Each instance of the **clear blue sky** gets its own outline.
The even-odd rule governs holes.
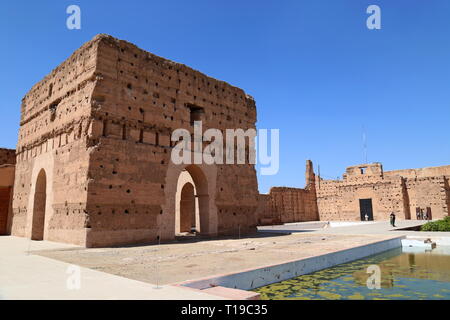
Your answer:
[[[316,168],[320,163],[322,175],[328,178],[340,177],[346,166],[363,163],[362,126],[366,129],[369,162],[378,161],[384,164],[385,170],[450,164],[450,0],[371,0],[308,0],[280,1],[247,0],[119,1],[31,1],[2,1],[0,16],[0,33],[2,42],[0,87],[1,125],[0,146],[14,148],[16,144],[21,99],[31,86],[64,60],[75,50],[98,33],[107,33],[134,43],[142,48],[175,61],[184,63],[207,74],[242,88],[256,99],[258,110],[258,128],[280,128],[280,172],[274,176],[258,176],[260,191],[266,193],[271,186],[304,187],[305,159],[313,159]],[[374,31],[366,28],[366,8],[371,4],[380,5],[382,12],[382,29]],[[66,7],[71,4],[80,5],[82,13],[82,30],[66,29]]]

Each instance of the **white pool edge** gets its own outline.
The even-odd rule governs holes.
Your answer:
[[[325,269],[341,264],[354,261],[384,252],[390,250],[403,247],[401,241],[406,236],[400,236],[390,239],[377,241],[369,244],[321,255],[297,260],[275,265],[258,268],[230,274],[223,275],[197,280],[185,282],[179,285],[200,290],[210,288],[215,286],[219,286],[244,290],[250,290],[267,285]]]

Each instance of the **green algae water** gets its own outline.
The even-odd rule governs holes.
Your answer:
[[[408,248],[402,250],[401,248],[389,251],[363,259],[329,268],[324,270],[290,279],[285,281],[258,288],[252,291],[260,293],[263,300],[287,300],[291,299],[304,300],[425,300],[450,300],[450,247],[439,247],[429,251]],[[368,289],[367,281],[371,274],[367,272],[370,265],[376,265],[380,267],[381,273],[381,289]]]

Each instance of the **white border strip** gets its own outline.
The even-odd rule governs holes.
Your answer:
[[[404,235],[393,239],[384,240],[369,244],[339,251],[326,254],[285,263],[246,271],[237,273],[222,275],[205,279],[190,281],[180,284],[180,285],[201,290],[215,286],[220,286],[244,290],[251,290],[263,286],[293,278],[302,275],[314,272],[341,264],[357,260],[386,251],[397,248],[402,247],[401,240],[405,238]]]

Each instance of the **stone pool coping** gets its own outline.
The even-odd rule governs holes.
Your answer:
[[[402,239],[407,238],[403,235],[399,235],[388,239],[378,240],[362,245],[318,255],[301,258],[255,268],[246,269],[236,272],[223,274],[172,284],[174,286],[208,293],[235,300],[252,300],[259,299],[259,294],[254,292],[248,291],[256,288],[325,269],[344,263],[350,262],[393,249],[402,247]]]

